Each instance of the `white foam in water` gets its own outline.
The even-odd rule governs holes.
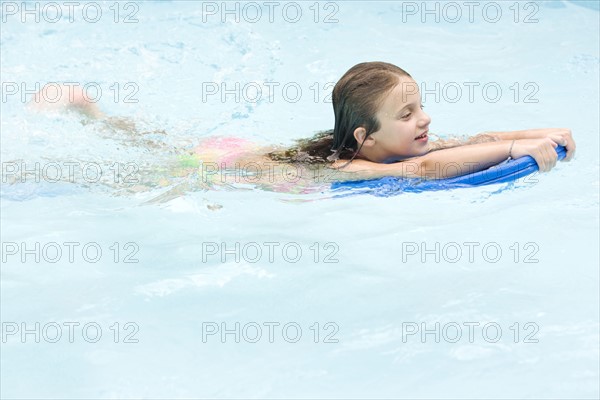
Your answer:
[[[47,82],[97,82],[103,93],[98,105],[108,114],[131,117],[148,129],[164,129],[168,134],[148,137],[167,146],[187,146],[210,135],[233,135],[265,143],[284,144],[334,126],[329,85],[357,62],[380,60],[400,65],[422,84],[424,104],[433,121],[430,130],[443,135],[546,127],[569,127],[578,145],[576,159],[513,184],[435,192],[406,193],[386,198],[362,195],[333,199],[328,191],[302,195],[261,191],[240,183],[237,189],[177,191],[186,181],[181,177],[158,189],[133,194],[93,182],[2,182],[1,199],[2,262],[0,306],[2,325],[0,398],[599,398],[599,320],[598,231],[599,25],[597,2],[484,2],[475,8],[471,23],[466,4],[426,2],[442,14],[421,16],[423,2],[301,2],[301,20],[292,23],[294,3],[279,3],[269,23],[267,4],[260,3],[262,19],[253,23],[253,3],[227,3],[248,13],[239,20],[215,12],[222,2],[119,2],[118,24],[113,3],[101,3],[102,17],[96,24],[81,19],[82,4],[70,23],[65,5],[61,20],[23,23],[3,1],[0,45],[3,92],[0,149],[4,176],[6,163],[90,162],[105,168],[134,162],[154,168],[174,161],[176,156],[103,131],[97,124],[82,125],[78,115],[38,115],[28,111],[7,84],[24,82],[28,89]],[[207,87],[233,89],[236,82],[250,89],[277,81],[274,93],[245,92],[246,97],[208,95]],[[503,90],[498,101],[487,101],[481,89],[487,84]],[[466,83],[478,83],[471,102]],[[120,84],[119,101],[115,101],[114,83]],[[497,4],[502,18],[492,24]],[[297,102],[291,87],[303,89]],[[457,5],[463,16],[452,23]],[[463,96],[450,102],[459,87]],[[123,23],[127,15],[138,22]]]

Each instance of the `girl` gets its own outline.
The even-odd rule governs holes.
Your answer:
[[[356,65],[346,72],[334,87],[332,99],[335,117],[335,129],[318,133],[312,138],[298,140],[295,146],[288,148],[272,146],[264,147],[243,139],[214,137],[202,140],[197,146],[180,154],[183,166],[196,171],[201,167],[203,184],[226,184],[240,181],[240,176],[234,172],[244,168],[246,181],[273,190],[289,191],[295,188],[304,191],[328,171],[329,180],[334,170],[336,180],[353,180],[391,176],[442,179],[482,170],[510,158],[518,158],[528,155],[534,158],[541,172],[546,172],[555,166],[557,159],[555,149],[559,144],[567,149],[566,161],[572,159],[576,146],[570,130],[562,128],[536,129],[507,132],[487,132],[468,139],[429,140],[431,118],[424,112],[417,84],[407,72],[396,66],[385,62],[364,62]],[[78,90],[66,99],[50,104],[42,99],[49,97],[43,92],[49,88],[45,86],[36,96],[31,104],[35,109],[72,109],[80,112],[91,119],[100,121],[109,128],[123,131],[131,135],[143,136],[144,132],[139,132],[131,120],[106,116]],[[291,173],[289,166],[296,168]],[[248,174],[249,164],[252,172]]]

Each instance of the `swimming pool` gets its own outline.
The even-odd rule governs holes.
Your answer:
[[[2,2],[2,79],[1,156],[2,160],[1,387],[2,398],[551,398],[598,398],[599,321],[598,231],[599,33],[597,3],[565,2],[438,2],[364,2],[235,3],[167,1],[163,2],[89,2],[76,6]],[[106,113],[136,118],[151,130],[165,130],[168,135],[148,134],[151,143],[180,147],[210,135],[234,135],[264,143],[285,143],[334,125],[329,96],[333,83],[352,65],[367,60],[383,60],[402,66],[420,83],[425,106],[432,117],[432,131],[453,134],[558,126],[571,128],[578,145],[577,158],[550,171],[508,184],[441,192],[403,193],[385,198],[363,195],[331,199],[332,193],[290,194],[256,190],[248,183],[232,189],[186,191],[159,201],[151,201],[186,178],[175,179],[166,186],[131,194],[110,183],[124,179],[130,168],[168,164],[176,156],[139,140],[120,137],[74,115],[38,115],[25,110],[24,102],[39,82],[86,82]],[[4,178],[24,166],[46,172],[43,178],[14,182]],[[53,173],[73,169],[77,183],[55,182]],[[33,11],[21,22],[23,7]]]

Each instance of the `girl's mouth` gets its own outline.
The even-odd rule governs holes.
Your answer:
[[[427,132],[426,132],[422,134],[414,139],[414,140],[425,141],[426,141],[428,137]]]

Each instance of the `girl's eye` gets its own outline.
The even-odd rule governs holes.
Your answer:
[[[404,119],[410,117],[411,113],[407,113],[409,114],[405,114],[404,116],[401,117]]]

